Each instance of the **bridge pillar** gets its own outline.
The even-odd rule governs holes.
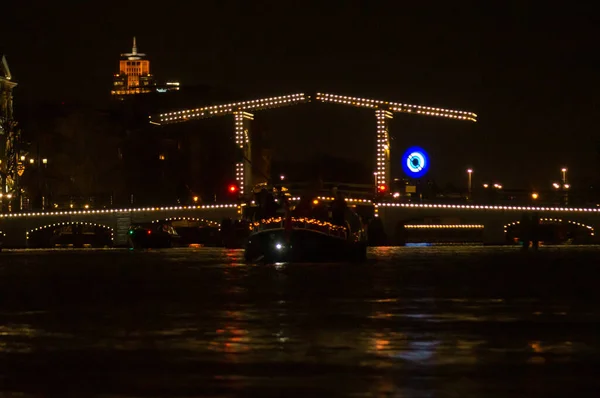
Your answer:
[[[494,218],[493,219],[489,219],[484,222],[483,239],[484,245],[502,245],[506,244],[506,237],[504,231],[504,224],[501,218]]]
[[[251,189],[252,185],[252,170],[250,132],[250,123],[253,119],[253,114],[242,111],[234,111],[235,129],[235,139],[236,145],[242,153],[242,157],[241,161],[237,162],[235,167],[236,181],[239,187],[241,196],[245,194],[246,188]]]
[[[375,180],[377,185],[376,188],[383,185],[388,189],[390,188],[391,179],[390,160],[390,146],[388,125],[388,121],[393,118],[393,113],[386,110],[378,109],[375,112],[377,126],[376,159]]]
[[[113,245],[117,247],[126,246],[128,245],[128,238],[127,234],[132,220],[132,213],[129,211],[123,211],[119,212],[114,212],[114,228]]]

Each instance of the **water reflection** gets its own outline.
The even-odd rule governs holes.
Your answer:
[[[240,322],[241,318],[241,311],[227,311],[225,315],[226,317],[232,323],[226,323],[223,328],[217,329],[215,335],[209,343],[209,349],[218,352],[225,354],[224,359],[233,362],[237,361],[238,354],[249,351],[252,343],[251,334],[249,330],[245,329],[245,325]]]
[[[596,378],[584,370],[598,358],[600,344],[594,326],[599,320],[595,262],[600,250],[591,248],[545,248],[532,255],[510,248],[433,248],[383,248],[371,250],[369,264],[282,264],[258,266],[244,264],[241,251],[197,248],[138,252],[120,251],[10,251],[3,253],[0,280],[0,360],[11,365],[0,372],[4,390],[38,395],[67,388],[72,395],[149,396],[184,396],[200,390],[207,396],[255,395],[260,396],[405,396],[506,396],[518,390],[525,396],[543,396],[598,388]],[[568,382],[579,379],[575,388]]]

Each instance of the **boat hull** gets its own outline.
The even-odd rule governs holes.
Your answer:
[[[245,260],[252,262],[264,262],[268,263],[283,262],[361,262],[366,260],[367,242],[350,240],[306,229],[292,229],[286,232],[283,228],[254,232],[249,236],[245,248]]]

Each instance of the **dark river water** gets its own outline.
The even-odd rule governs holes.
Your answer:
[[[368,264],[291,264],[260,266],[243,264],[241,251],[218,249],[178,249],[145,251],[109,250],[3,251],[0,259],[0,397],[241,397],[563,397],[600,396],[600,291],[599,287],[600,247],[542,247],[538,252],[521,252],[518,248],[476,247],[371,248]]]

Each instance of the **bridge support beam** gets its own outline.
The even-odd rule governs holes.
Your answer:
[[[240,190],[240,194],[244,195],[248,190],[252,188],[252,167],[251,152],[250,129],[250,122],[254,119],[253,114],[242,111],[238,111],[234,113],[235,138],[236,146],[240,151],[242,155],[241,161],[236,162],[235,168],[236,180]]]
[[[383,185],[387,191],[390,187],[391,180],[390,159],[390,146],[388,124],[389,120],[393,118],[393,113],[386,110],[379,109],[375,111],[377,127],[376,156],[376,165],[375,172],[376,190]]]

